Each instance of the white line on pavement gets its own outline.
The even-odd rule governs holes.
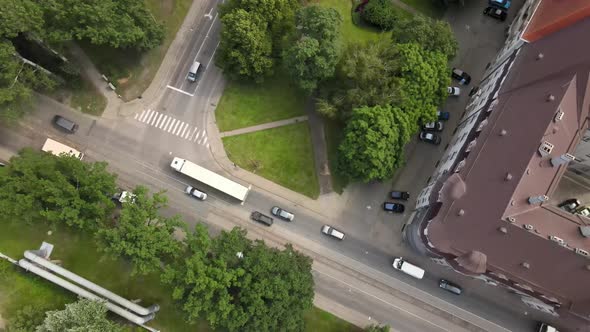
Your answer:
[[[180,133],[180,137],[183,137],[185,134],[189,126],[187,125],[189,124],[187,124],[184,129],[183,128],[181,135]]]
[[[181,122],[175,119],[174,118],[170,126],[170,128],[166,131],[170,133],[171,131],[172,133],[173,128],[179,124],[177,123]]]
[[[134,119],[137,119],[139,114],[137,112],[134,116]]]
[[[148,124],[149,124],[155,114],[157,114],[157,112],[153,111],[152,111],[150,115],[149,116],[148,118],[147,116],[147,121],[144,122]]]
[[[195,127],[192,133],[189,137],[189,139],[193,140],[191,139],[194,137],[195,133],[196,131],[197,133],[198,127],[195,126]]]
[[[218,44],[217,44],[211,57],[207,63],[205,67],[207,68],[214,57],[215,54],[218,47],[220,43],[219,41]]]
[[[201,132],[200,131],[198,132],[197,133],[194,137],[193,141],[196,142],[199,137],[199,136]]]
[[[207,141],[207,136],[204,136],[203,144],[205,144]]]
[[[169,125],[171,125],[175,120],[171,117],[170,117],[168,122],[166,124],[163,130],[166,131],[168,131],[169,127]]]
[[[150,110],[146,110],[142,111],[142,112],[138,120],[141,122],[143,122],[145,117],[146,117],[147,114],[149,114]]]
[[[194,95],[185,91],[174,87],[169,85],[167,85],[167,88],[171,89],[178,92],[185,94],[191,97],[195,96]]]
[[[169,119],[168,115],[165,115],[161,123],[158,127],[160,129],[162,129]]]
[[[217,12],[213,20],[212,21],[211,25],[207,32],[205,37],[194,58],[193,61],[194,62],[196,61],[199,54],[209,35],[209,33],[214,25],[218,15],[218,13]]]
[[[157,117],[154,117],[154,119],[150,125],[155,126],[157,126],[157,124],[160,120],[163,115],[162,113],[159,113]]]

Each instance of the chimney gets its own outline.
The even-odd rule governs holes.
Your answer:
[[[549,200],[549,197],[545,195],[541,195],[539,196],[533,196],[529,197],[528,201],[531,205],[535,204],[539,204],[548,200]]]
[[[571,161],[575,160],[575,157],[572,155],[567,153],[556,157],[554,157],[551,159],[551,163],[553,167],[557,167],[557,166],[568,163]]]

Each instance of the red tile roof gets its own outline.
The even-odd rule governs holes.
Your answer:
[[[522,38],[528,42],[533,42],[541,38],[566,27],[576,22],[585,18],[590,17],[590,1],[586,0],[541,0],[535,12],[533,17],[524,32]]]

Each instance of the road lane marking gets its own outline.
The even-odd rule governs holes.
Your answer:
[[[157,113],[157,117],[156,115],[153,120],[150,124],[151,126],[155,126],[155,125],[160,119],[163,115],[162,113],[155,112]]]
[[[170,126],[167,131],[169,133],[171,132],[174,127],[175,123],[176,125],[177,120],[175,119],[174,118]]]
[[[160,125],[160,126],[157,127],[160,129],[162,129],[170,118],[169,119],[168,115],[165,115]]]
[[[157,112],[149,110],[151,111],[151,112],[148,118],[147,117],[147,121],[144,122],[149,124],[149,122],[150,122]]]
[[[174,135],[178,136],[179,134],[182,130],[182,129],[186,124],[185,122],[181,122],[181,124],[178,129],[179,130],[175,131]]]
[[[147,115],[148,113],[149,115],[150,110],[144,110],[141,114],[138,120],[141,122],[143,122],[145,118]]]
[[[207,68],[208,67],[210,63],[213,59],[215,55],[216,51],[220,44],[220,41],[219,41],[215,48],[213,53],[211,57],[207,63],[205,67]]]
[[[194,95],[190,93],[175,87],[168,85],[167,84],[167,88],[171,89],[178,92],[182,93],[191,97],[195,96]]]
[[[179,119],[174,126],[174,127],[171,132],[173,134],[174,134],[177,128],[181,121]]]
[[[195,57],[193,60],[194,63],[197,59],[197,58],[201,51],[203,46],[207,40],[208,36],[209,38],[209,33],[211,30],[218,16],[218,14],[217,12],[213,20],[212,21],[211,25],[207,32],[205,37],[200,47],[199,48]]]
[[[182,137],[184,136],[189,126],[188,123],[180,135]]]
[[[194,137],[195,133],[196,131],[197,133],[198,127],[195,126],[194,130],[193,130],[192,134],[191,134],[189,139],[192,139]]]
[[[171,127],[172,127],[176,120],[177,119],[175,119],[171,117],[170,119],[171,119],[169,126],[168,125],[163,129],[167,132],[169,132]]]

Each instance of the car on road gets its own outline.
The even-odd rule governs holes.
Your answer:
[[[422,141],[430,143],[435,145],[439,145],[441,142],[441,137],[434,133],[430,132],[422,131],[419,135],[419,139]]]
[[[437,131],[439,132],[443,130],[444,126],[442,121],[436,121],[428,123],[422,125],[422,130],[427,131]]]
[[[450,113],[445,111],[437,111],[437,116],[438,120],[446,121],[450,119]]]
[[[558,207],[566,211],[571,213],[575,211],[581,204],[581,202],[577,199],[573,198],[564,201],[558,205]]]
[[[403,257],[395,257],[392,265],[394,269],[401,271],[413,277],[418,279],[422,279],[424,277],[425,271],[425,270],[404,260]]]
[[[459,81],[459,84],[463,85],[467,85],[470,83],[471,79],[470,75],[458,68],[453,68],[452,71],[452,78]]]
[[[538,324],[536,332],[559,332],[556,328],[546,323],[540,322]]]
[[[55,115],[53,119],[53,123],[60,129],[66,132],[74,134],[78,129],[78,124],[60,115]]]
[[[503,9],[498,7],[493,6],[489,6],[484,9],[484,10],[483,14],[499,20],[501,21],[505,21],[507,16],[507,12]]]
[[[345,234],[342,232],[331,226],[327,225],[323,225],[321,229],[321,232],[327,235],[335,238],[339,240],[343,240],[345,238]]]
[[[199,78],[201,70],[202,72],[202,67],[200,63],[200,62],[195,61],[191,66],[188,73],[187,78],[187,80],[191,82],[196,82]]]
[[[271,213],[276,216],[284,220],[289,221],[293,221],[294,217],[294,214],[285,210],[282,209],[276,206],[275,206],[271,209]]]
[[[265,215],[257,211],[253,211],[250,216],[251,219],[255,221],[259,222],[267,226],[271,226],[273,223],[273,218]]]
[[[439,286],[440,288],[445,290],[456,295],[461,295],[462,291],[462,288],[456,284],[453,283],[444,279],[440,279],[439,282]]]
[[[490,6],[494,6],[498,7],[503,8],[506,10],[510,8],[511,4],[511,0],[489,0],[489,2],[488,2]]]
[[[450,97],[451,96],[459,96],[461,92],[460,88],[456,87],[447,87],[447,91]]]
[[[128,191],[122,191],[114,194],[112,197],[113,200],[121,204],[128,202],[132,204],[134,204],[136,200],[136,195]]]
[[[192,197],[202,200],[206,200],[208,196],[207,194],[191,186],[187,186],[185,190],[185,193]]]
[[[403,204],[390,202],[384,202],[383,205],[383,210],[389,212],[402,213],[405,211],[405,207]]]
[[[405,200],[409,199],[410,195],[409,192],[405,191],[395,191],[395,190],[390,192],[390,197],[393,199]]]

